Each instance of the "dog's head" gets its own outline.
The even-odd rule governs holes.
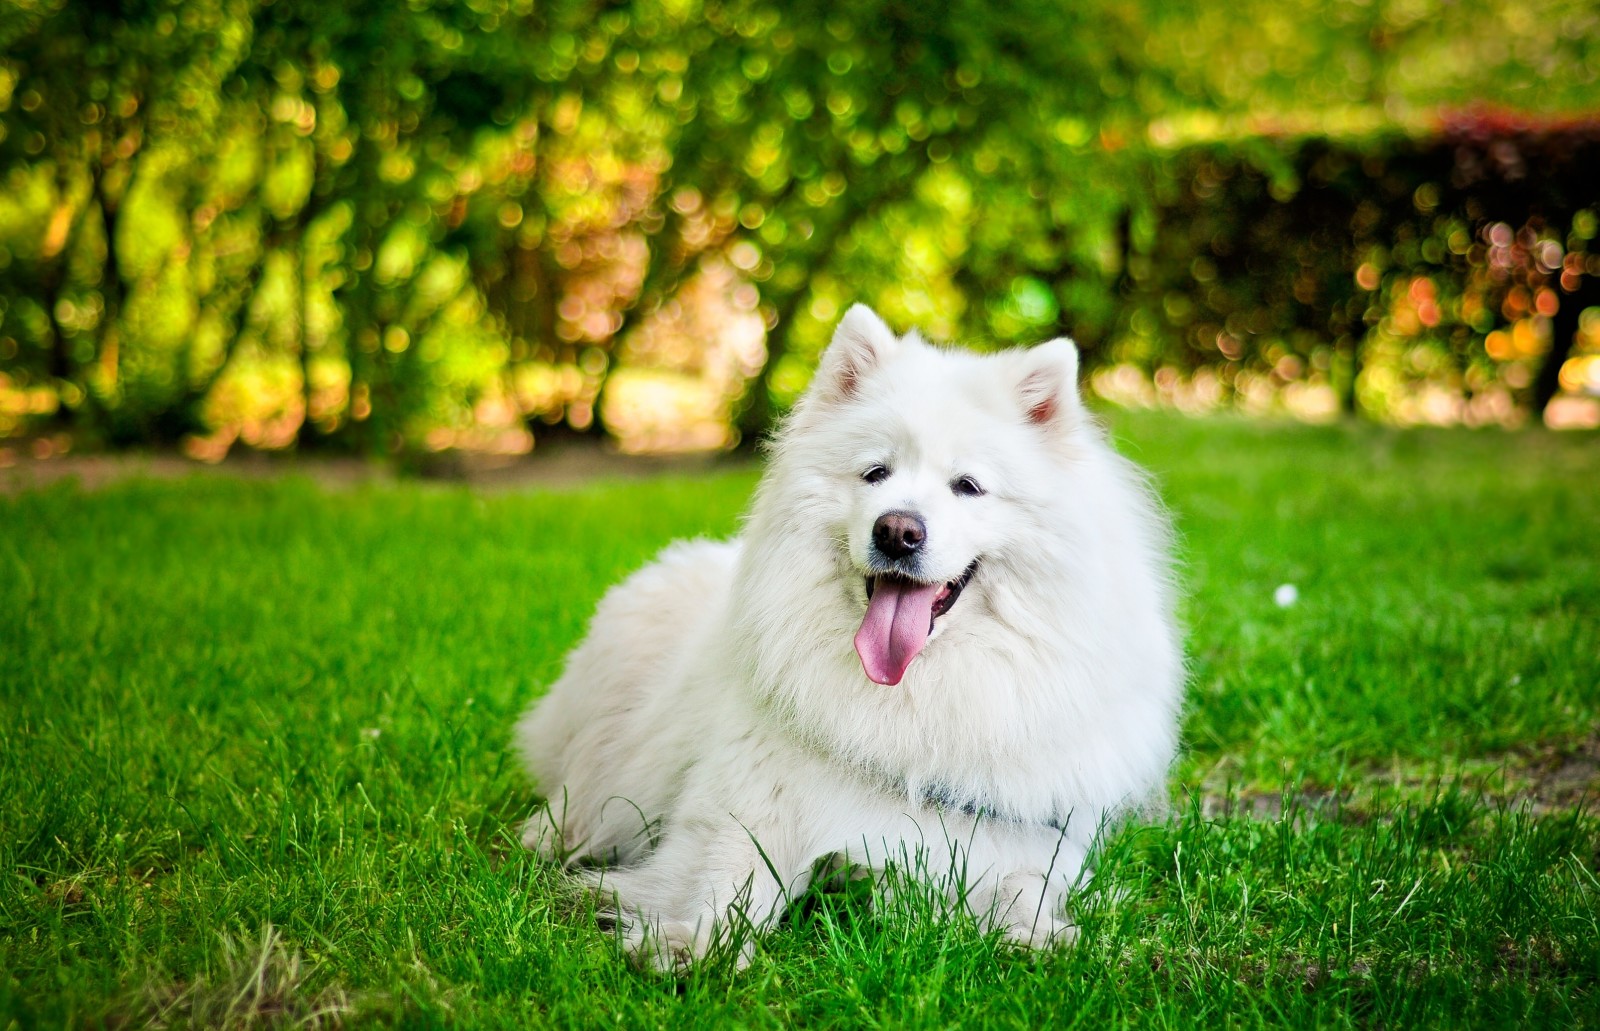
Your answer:
[[[1076,390],[1078,358],[1074,343],[1064,338],[1031,348],[989,355],[932,347],[913,334],[897,338],[874,312],[859,304],[846,313],[820,363],[816,377],[777,444],[780,461],[802,469],[808,484],[805,521],[827,535],[845,591],[841,601],[861,613],[855,646],[869,679],[886,686],[899,683],[911,662],[948,624],[992,612],[1000,584],[1014,590],[1061,539],[1059,495],[1076,439],[1087,423]]]

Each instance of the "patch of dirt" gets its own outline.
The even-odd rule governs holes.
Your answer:
[[[80,880],[76,878],[69,880],[56,880],[43,884],[44,897],[49,904],[70,907],[80,905],[85,901],[86,893]]]
[[[1522,757],[1525,764],[1525,774],[1533,783],[1528,795],[1536,808],[1557,809],[1571,809],[1585,802],[1600,802],[1600,728],[1572,747],[1546,746]],[[1507,757],[1508,768],[1515,760]]]
[[[1349,791],[1336,792],[1314,789],[1278,792],[1234,791],[1220,789],[1206,791],[1200,798],[1201,815],[1209,820],[1231,817],[1276,822],[1289,814],[1298,817],[1313,815],[1322,820],[1337,820],[1341,822],[1366,822],[1365,814],[1348,806],[1354,795]]]
[[[1576,742],[1541,746],[1462,762],[1455,770],[1395,774],[1392,770],[1374,769],[1369,783],[1423,793],[1443,782],[1453,783],[1486,803],[1506,805],[1540,815],[1600,803],[1600,727]],[[1352,824],[1367,823],[1374,814],[1352,789],[1330,790],[1312,787],[1279,791],[1239,790],[1209,779],[1199,797],[1201,813],[1207,820],[1230,816],[1269,821],[1280,820],[1286,812]]]
[[[252,480],[297,476],[309,478],[327,488],[340,489],[407,479],[464,484],[485,490],[564,489],[604,480],[641,480],[659,476],[754,468],[756,462],[748,453],[704,453],[662,456],[626,455],[597,442],[565,441],[548,445],[531,454],[511,456],[458,452],[425,456],[404,474],[392,463],[355,458],[241,452],[215,464],[196,460],[175,452],[135,452],[108,454],[53,453],[44,458],[15,447],[0,446],[0,495],[47,487],[60,481],[75,481],[84,489],[94,491],[131,478],[164,480],[218,476]]]

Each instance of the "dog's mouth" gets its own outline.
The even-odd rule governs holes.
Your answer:
[[[869,678],[877,683],[891,686],[899,683],[910,663],[926,644],[934,629],[935,621],[950,611],[973,576],[979,563],[975,560],[958,578],[944,582],[925,583],[896,573],[880,573],[866,578],[867,609],[855,640],[855,647]]]

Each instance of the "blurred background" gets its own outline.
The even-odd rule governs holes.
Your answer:
[[[1586,0],[1242,0],[1193,6],[1148,0],[1013,0],[1003,3],[430,0],[7,0],[0,12],[0,459],[132,446],[175,447],[206,461],[248,448],[417,456],[449,451],[515,455],[576,435],[639,452],[716,450],[755,440],[802,390],[837,316],[854,300],[872,302],[895,327],[991,348],[1070,334],[1083,346],[1088,388],[1114,404],[1438,424],[1600,427],[1600,9]]]

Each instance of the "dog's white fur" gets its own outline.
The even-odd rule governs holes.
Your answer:
[[[930,347],[913,334],[898,339],[873,312],[858,304],[844,316],[813,383],[778,436],[742,533],[734,541],[678,543],[606,596],[559,682],[521,718],[516,742],[548,804],[526,824],[524,842],[556,858],[611,863],[584,874],[607,893],[636,950],[665,967],[700,957],[734,917],[763,928],[827,856],[871,866],[909,857],[921,876],[944,879],[980,920],[1034,946],[1071,936],[1065,903],[1099,828],[1159,797],[1175,750],[1183,668],[1172,612],[1166,522],[1136,469],[1115,454],[1077,397],[1077,351],[1069,339],[992,355]],[[975,575],[896,687],[869,681],[851,642],[863,618],[874,521],[888,509],[916,511],[926,521],[925,580],[954,580],[976,558]],[[971,475],[986,493],[963,497],[950,484]],[[880,484],[862,480],[874,464],[892,471]]]

